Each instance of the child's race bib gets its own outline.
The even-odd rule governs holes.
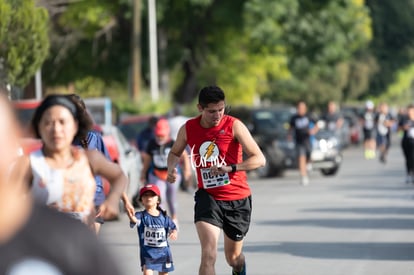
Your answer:
[[[145,225],[144,232],[144,244],[145,246],[158,247],[166,247],[167,245],[166,235],[165,230],[164,228],[154,228],[146,227]]]

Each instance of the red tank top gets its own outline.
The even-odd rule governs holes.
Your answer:
[[[196,168],[196,172],[198,184],[198,188],[203,188],[217,200],[223,200],[225,201],[242,199],[248,197],[251,193],[250,188],[247,182],[247,177],[245,171],[240,171],[227,173],[213,177],[211,176],[209,167],[216,164],[223,166],[239,163],[243,161],[242,151],[242,147],[240,143],[234,139],[232,129],[235,118],[230,116],[225,115],[218,126],[210,128],[203,128],[200,123],[201,116],[191,119],[186,122],[186,126],[187,142],[191,149],[191,164]]]

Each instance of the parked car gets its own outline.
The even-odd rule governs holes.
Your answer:
[[[357,114],[354,112],[350,110],[342,110],[341,112],[344,119],[348,123],[349,127],[349,140],[351,144],[357,145],[361,143],[362,139],[362,128],[360,124],[360,120]]]
[[[23,136],[20,141],[20,150],[19,154],[28,154],[41,148],[42,144],[40,140],[33,137],[32,133],[30,131],[30,122],[35,111],[38,106],[40,105],[41,101],[33,99],[26,99],[22,100],[11,101],[16,113],[22,132]]]
[[[137,148],[136,140],[139,133],[148,126],[148,122],[149,120],[153,115],[149,114],[146,114],[142,115],[133,115],[127,116],[121,119],[118,124],[117,126],[128,141],[131,145]]]
[[[333,131],[324,128],[324,123],[319,122],[318,125],[320,129],[316,134],[314,141],[312,144],[312,151],[311,155],[312,169],[316,170],[320,170],[322,174],[326,176],[330,176],[335,175],[338,171],[343,160],[342,153],[342,149],[338,135]]]
[[[312,147],[311,161],[313,169],[320,170],[323,175],[333,175],[337,173],[342,162],[342,150],[346,143],[347,129],[345,124],[344,130],[334,132],[326,129],[324,124],[318,121],[319,131],[314,137]],[[282,139],[279,143],[280,149],[281,147],[285,154],[285,167],[291,169],[298,169],[297,154],[294,142]],[[292,115],[296,113],[296,108],[289,106],[274,106],[272,109],[278,124],[282,124],[285,131],[289,130],[290,119]]]
[[[19,121],[21,128],[23,132],[23,136],[27,137],[31,135],[30,130],[29,132],[30,126],[30,122],[34,113],[36,109],[40,104],[42,100],[30,99],[23,99],[25,100],[20,100],[12,101],[13,106],[16,111],[17,117]]]
[[[286,140],[286,132],[283,127],[283,125],[277,123],[272,108],[260,108],[238,107],[233,107],[229,113],[229,114],[241,120],[246,125],[265,156],[267,161],[265,166],[256,170],[260,178],[261,177],[282,176],[286,168],[285,165],[285,155],[282,147]]]
[[[126,192],[129,198],[132,202],[133,197],[137,192],[140,186],[140,173],[142,166],[141,159],[137,149],[129,144],[125,137],[117,127],[113,125],[99,125],[101,129],[103,140],[112,160],[120,165],[123,171],[127,175],[129,182]],[[106,193],[109,191],[109,187],[105,186]]]

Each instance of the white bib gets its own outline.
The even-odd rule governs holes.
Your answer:
[[[204,189],[206,189],[213,188],[230,184],[230,181],[228,173],[221,174],[215,176],[211,175],[210,168],[201,168],[200,170]]]
[[[164,228],[152,228],[145,226],[144,229],[144,244],[145,246],[158,247],[166,247],[167,245],[166,233]]]

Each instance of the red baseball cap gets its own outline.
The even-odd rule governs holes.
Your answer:
[[[160,197],[160,191],[158,187],[156,185],[152,184],[146,184],[145,186],[140,189],[140,199],[141,197],[145,192],[150,191],[154,193],[159,197]]]

